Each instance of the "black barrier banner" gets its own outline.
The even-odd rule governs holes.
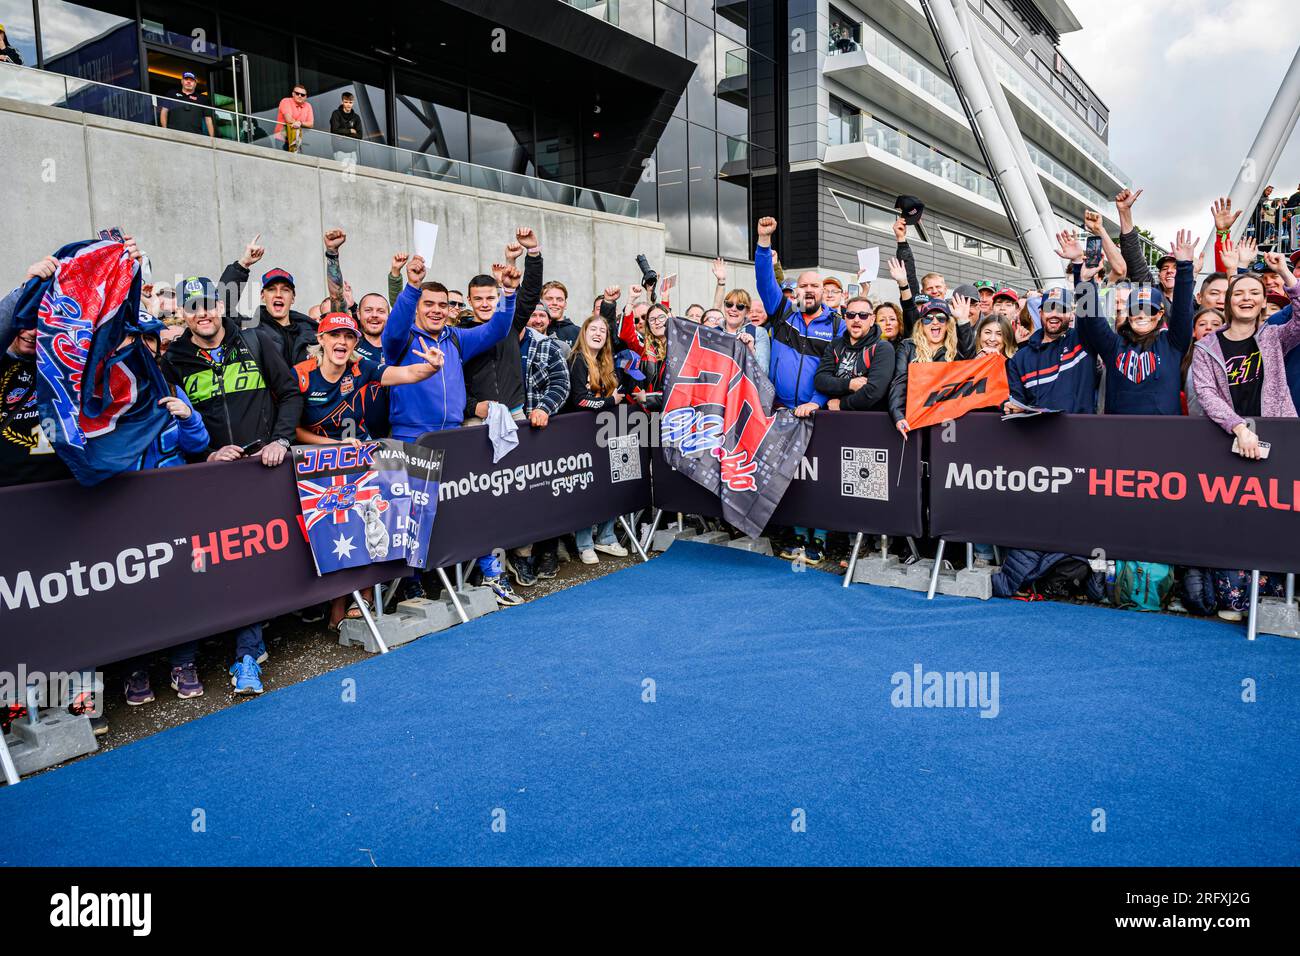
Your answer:
[[[1300,419],[1262,419],[1257,425],[1260,438],[1273,444],[1269,460],[1248,461],[1231,452],[1231,437],[1207,418],[1058,415],[1008,422],[978,413],[941,428],[930,443],[930,534],[950,540],[973,541],[1092,557],[1099,548],[1111,560],[1146,560],[1195,566],[1290,571],[1300,567]]]
[[[518,547],[650,506],[648,442],[635,432],[621,435],[600,426],[604,416],[577,412],[552,417],[544,430],[520,424],[517,446],[495,465],[486,425],[431,433],[422,436],[419,445],[445,450],[436,519],[429,548],[429,567],[440,567],[486,555],[496,548]]]
[[[813,418],[813,431],[805,455],[795,466],[796,473],[768,524],[804,526],[827,530],[918,536],[922,533],[920,435],[913,437],[905,446],[887,413],[818,411]],[[655,507],[671,512],[723,517],[718,498],[683,475],[673,471],[656,448],[653,460],[653,495]]]
[[[5,547],[0,550],[0,669],[15,673],[20,662],[28,672],[89,669],[264,620],[406,573],[403,562],[376,564],[318,577],[300,525],[298,497],[290,461],[272,470],[249,459],[122,474],[90,489],[68,481],[0,489],[0,513],[4,513]]]

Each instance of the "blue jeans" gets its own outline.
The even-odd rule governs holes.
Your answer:
[[[616,519],[610,519],[595,527],[595,534],[593,535],[593,526],[588,526],[575,530],[575,537],[579,551],[593,549],[593,537],[599,544],[615,544],[617,540],[614,529]]]
[[[234,657],[235,662],[242,661],[244,656],[249,656],[256,660],[262,652],[265,646],[262,637],[262,628],[260,623],[236,629],[226,633],[233,637],[235,646]]]
[[[818,540],[825,546],[827,532],[820,529],[811,529],[800,526],[794,526],[794,533],[806,541],[810,541],[814,538]]]
[[[501,564],[494,554],[489,554],[477,559],[476,563],[479,570],[485,578],[492,578],[500,576],[503,571]]]

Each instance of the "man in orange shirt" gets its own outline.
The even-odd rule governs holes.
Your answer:
[[[314,116],[312,106],[307,101],[307,92],[303,84],[295,84],[290,97],[283,98],[279,103],[275,138],[284,142],[286,151],[301,152],[302,130],[314,127]]]

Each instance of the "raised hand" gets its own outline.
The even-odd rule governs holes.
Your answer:
[[[1083,247],[1074,231],[1066,229],[1057,235],[1058,246],[1057,253],[1060,258],[1073,262],[1079,261],[1084,258],[1085,252]]]
[[[1101,214],[1093,210],[1086,210],[1084,216],[1084,226],[1089,233],[1096,236],[1101,236],[1103,233],[1103,226]]]
[[[58,268],[58,262],[53,256],[47,256],[29,265],[26,272],[24,281],[34,278],[49,279],[55,274]]]
[[[1125,189],[1116,196],[1115,202],[1118,209],[1125,212],[1129,212],[1134,204],[1143,192],[1142,188],[1135,190]]]
[[[630,287],[631,303],[635,304],[642,299],[646,295],[646,291],[644,287],[640,285],[634,285]]]
[[[1190,231],[1184,230],[1179,230],[1171,251],[1177,261],[1192,262],[1196,253],[1196,249],[1199,244],[1200,239],[1192,240]]]
[[[345,281],[343,284],[343,298],[348,310],[351,310],[355,304],[354,294],[351,286],[349,282]]]
[[[143,254],[139,249],[134,237],[130,236],[124,236],[123,241],[127,253],[132,260],[138,260],[142,258]]]
[[[261,240],[261,235],[259,232],[247,245],[239,261],[240,265],[247,269],[249,269],[259,261],[260,261],[265,253],[265,247],[260,244]]]
[[[410,285],[419,286],[424,280],[427,270],[423,257],[419,255],[413,255],[407,262],[406,267],[408,282]]]
[[[1216,231],[1221,233],[1229,231],[1234,223],[1240,216],[1242,211],[1238,210],[1234,213],[1230,198],[1221,198],[1215,200],[1211,207]]]
[[[951,312],[956,323],[961,324],[969,321],[969,314],[974,300],[960,295],[953,295],[950,305]]]
[[[390,267],[390,274],[394,276],[399,276],[409,257],[407,253],[403,252],[398,252],[393,255]]]
[[[894,281],[901,287],[907,284],[908,280],[907,272],[905,263],[899,259],[891,257],[888,263],[889,274]]]
[[[713,261],[712,270],[716,279],[721,283],[725,283],[727,276],[726,264],[724,258],[717,258]]]
[[[759,219],[756,226],[758,238],[762,239],[765,238],[770,239],[776,230],[777,226],[777,220],[771,216],[766,216]]]
[[[1238,245],[1239,256],[1238,267],[1248,267],[1256,259],[1258,252],[1258,245],[1256,240],[1251,237],[1244,237]]]
[[[525,250],[523,245],[517,242],[513,241],[506,245],[504,254],[507,261],[512,264],[523,254]]]
[[[530,251],[539,247],[540,241],[532,228],[528,227],[519,227],[516,231],[515,242],[526,250]]]
[[[518,288],[522,275],[519,269],[510,264],[503,267],[500,280],[504,291],[508,292],[512,292]]]
[[[503,277],[506,264],[500,263],[493,263],[490,268],[490,274],[495,278],[499,285],[503,285]]]
[[[619,298],[621,294],[621,287],[618,285],[611,285],[604,288],[603,293],[603,298],[608,302],[616,302]]]
[[[1226,271],[1230,276],[1235,273],[1239,265],[1241,246],[1233,244],[1230,238],[1225,238],[1220,249],[1220,257]]]
[[[344,231],[340,229],[331,229],[324,234],[324,244],[326,252],[336,254],[343,243],[346,242],[346,235]]]
[[[434,346],[430,345],[426,348],[415,347],[415,352],[436,372],[440,370],[443,366],[445,361],[445,357],[442,351]]]
[[[901,244],[907,241],[907,224],[904,218],[900,216],[895,219],[892,225],[893,233],[898,244]]]

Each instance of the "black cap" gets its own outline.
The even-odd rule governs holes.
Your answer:
[[[896,199],[895,208],[899,210],[906,223],[910,225],[916,225],[921,219],[925,209],[924,203],[916,196],[903,195]]]

